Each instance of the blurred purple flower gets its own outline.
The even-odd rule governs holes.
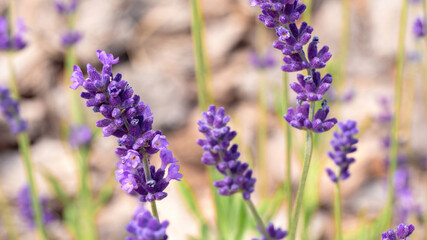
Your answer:
[[[378,122],[382,124],[391,123],[391,122],[393,118],[393,114],[391,108],[391,100],[385,97],[381,97],[379,100],[381,107],[380,113],[378,115],[376,119]]]
[[[80,32],[76,31],[68,31],[62,35],[61,38],[61,42],[64,47],[68,47],[74,45],[80,41],[82,37],[82,35]]]
[[[26,185],[20,190],[17,198],[17,202],[19,209],[20,214],[27,224],[29,228],[33,229],[35,226],[34,211],[33,211],[31,198],[30,189],[28,185]],[[52,212],[48,210],[47,202],[47,198],[40,198],[40,201],[42,210],[43,224],[47,225],[48,224],[55,220],[55,216]]]
[[[65,15],[72,14],[76,11],[78,4],[78,0],[55,0],[54,4],[56,9],[59,14],[63,14]]]
[[[356,151],[357,148],[354,146],[358,141],[354,136],[358,133],[357,124],[355,121],[350,120],[345,123],[340,121],[338,124],[340,131],[336,131],[333,133],[334,139],[332,139],[330,143],[333,148],[333,152],[328,152],[329,156],[340,169],[338,174],[334,173],[331,169],[327,168],[326,171],[330,179],[334,182],[338,182],[339,180],[343,180],[347,179],[350,175],[348,171],[349,165],[355,162],[355,158],[349,158],[347,155]]]
[[[126,229],[132,236],[126,237],[126,240],[165,240],[169,238],[166,233],[166,229],[170,223],[168,221],[164,221],[160,224],[159,220],[152,216],[150,212],[141,207],[136,210],[136,211],[133,217],[133,220],[128,223]]]
[[[69,142],[71,146],[73,149],[77,149],[83,147],[88,147],[90,144],[93,136],[92,133],[91,129],[86,125],[75,125],[70,127],[70,131]]]
[[[250,54],[250,61],[252,65],[253,66],[259,69],[265,69],[273,67],[276,65],[276,60],[275,62],[274,54],[270,51],[266,51],[262,56],[257,53],[256,51],[252,51]]]
[[[20,134],[19,133],[27,130],[27,122],[23,120],[20,116],[19,111],[19,106],[18,101],[17,101],[10,96],[10,92],[9,89],[4,87],[0,86],[0,108],[3,115],[5,117],[8,122],[11,129],[12,133],[16,134]]]
[[[3,17],[0,17],[0,50],[7,51],[13,51],[20,50],[26,47],[27,43],[25,41],[23,37],[23,35],[26,30],[26,28],[23,20],[21,19],[17,19],[16,26],[16,30],[15,35],[10,34],[13,32],[9,29],[10,25],[7,19]]]
[[[424,17],[419,17],[414,20],[412,31],[413,29],[413,35],[414,33],[415,37],[420,38],[424,37],[426,35],[425,22]]]

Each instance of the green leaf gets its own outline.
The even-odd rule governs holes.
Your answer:
[[[202,223],[206,224],[206,223],[200,210],[198,206],[199,206],[198,202],[197,201],[193,190],[187,181],[185,177],[184,177],[180,183],[176,185],[178,185],[178,189],[180,193],[183,198],[184,202],[192,214],[199,220],[202,225]]]
[[[113,178],[110,178],[101,188],[97,196],[94,205],[95,203],[95,212],[107,204],[110,200],[114,192],[115,187],[114,180]]]
[[[246,208],[245,203],[242,199],[240,199],[238,208],[238,213],[236,216],[236,229],[237,231],[234,239],[239,240],[243,239],[243,235],[247,227],[247,225],[248,213]]]
[[[58,178],[57,178],[51,174],[46,171],[42,171],[42,174],[46,180],[51,190],[51,191],[58,200],[63,204],[64,208],[65,208],[70,204],[71,200],[71,199],[68,195],[64,190],[65,189],[61,184]]]

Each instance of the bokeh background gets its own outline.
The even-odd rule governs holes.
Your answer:
[[[113,67],[113,72],[122,74],[142,100],[150,106],[154,116],[154,128],[162,130],[170,142],[170,148],[180,163],[182,173],[194,189],[205,217],[213,224],[214,212],[205,167],[199,162],[202,152],[195,141],[202,136],[197,132],[197,121],[200,117],[194,67],[189,0],[82,0],[77,13],[75,28],[83,33],[83,40],[75,46],[78,61],[84,72],[86,63],[90,63],[99,69],[101,65],[96,58],[96,50],[101,49],[120,57],[120,62]],[[336,87],[330,114],[340,120],[355,119],[361,130],[356,162],[351,168],[352,177],[342,183],[344,231],[356,231],[362,219],[373,219],[386,203],[387,152],[382,145],[382,139],[389,134],[389,127],[377,121],[379,115],[388,112],[380,102],[384,97],[392,103],[396,65],[396,60],[401,0],[352,0],[350,10],[350,25],[347,64],[343,64],[346,78]],[[202,4],[205,16],[207,51],[212,70],[212,85],[217,105],[225,106],[228,114],[232,117],[232,127],[238,131],[242,160],[252,161],[256,167],[257,145],[257,126],[263,114],[267,120],[267,142],[268,178],[259,179],[266,187],[262,196],[270,196],[285,176],[285,155],[284,120],[277,117],[275,106],[275,92],[282,87],[280,66],[281,54],[271,46],[275,38],[274,30],[264,28],[257,20],[258,8],[251,8],[248,0],[203,0]],[[53,0],[16,0],[14,14],[24,19],[28,29],[25,36],[29,46],[16,54],[14,60],[21,100],[22,117],[28,120],[38,189],[40,194],[48,197],[50,206],[60,217],[62,209],[50,192],[41,172],[47,171],[59,178],[69,193],[75,192],[78,183],[75,163],[66,142],[61,141],[60,123],[69,117],[69,79],[64,79],[64,49],[60,43],[60,34],[66,30],[66,22],[54,9]],[[422,214],[426,208],[427,131],[426,114],[424,42],[414,38],[411,29],[412,20],[422,13],[420,4],[410,4],[409,9],[401,129],[401,151],[410,163],[410,183],[415,203]],[[5,120],[0,115],[0,186],[12,208],[14,219],[24,239],[35,239],[35,232],[27,229],[17,211],[16,200],[18,191],[27,181],[17,148],[16,138],[11,134]],[[318,162],[319,178],[310,188],[319,199],[318,208],[310,223],[310,235],[312,239],[333,239],[333,186],[322,169],[332,165],[326,154],[331,134],[322,134],[318,141],[325,143],[314,154],[313,161]],[[341,0],[313,0],[311,24],[315,29],[313,35],[319,36],[321,44],[328,45],[333,55],[328,71],[340,64],[340,48],[343,29]],[[115,191],[110,201],[98,214],[97,222],[100,239],[123,239],[126,234],[125,228],[139,202],[129,196],[115,183]],[[158,203],[160,217],[170,221],[168,232],[171,239],[187,239],[198,234],[197,222],[184,205],[174,182],[168,189],[169,197]],[[91,183],[95,192],[112,177],[118,158],[113,154],[117,141],[97,135],[93,142],[93,151],[90,159]],[[250,62],[254,55],[263,56],[269,54],[277,61],[273,67],[261,69]],[[59,220],[47,228],[56,239],[71,239],[71,235]],[[292,176],[296,190],[301,170],[300,153],[296,146],[293,156]],[[0,53],[0,84],[8,86],[9,74],[6,53]],[[262,112],[257,104],[261,80],[268,92],[268,112]],[[277,215],[277,224],[286,226],[286,211],[283,207]],[[298,131],[293,130],[295,141],[301,149],[303,137]],[[88,112],[90,127],[94,129],[98,115]],[[7,1],[0,0],[0,15],[7,13]],[[422,239],[422,230],[419,226],[413,239]],[[415,226],[418,222],[416,212],[410,218]],[[294,81],[296,75],[290,74],[290,81]],[[5,235],[0,226],[0,237]],[[261,197],[255,193],[255,202]],[[351,99],[341,100],[351,94]]]

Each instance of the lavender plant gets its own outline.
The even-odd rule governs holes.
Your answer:
[[[318,49],[319,37],[312,37],[313,28],[303,21],[298,28],[296,22],[306,9],[306,5],[296,0],[251,0],[251,6],[259,6],[262,12],[258,18],[266,27],[275,29],[278,39],[273,43],[273,47],[280,50],[284,56],[283,58],[284,64],[281,69],[285,72],[295,72],[303,70],[307,70],[307,76],[299,74],[297,78],[299,83],[291,83],[290,86],[297,94],[297,98],[299,105],[296,109],[290,108],[284,118],[292,127],[303,130],[307,130],[306,149],[306,154],[303,172],[298,191],[294,211],[290,233],[291,240],[295,239],[300,209],[304,191],[305,183],[311,159],[313,141],[312,138],[313,133],[319,133],[327,131],[333,127],[337,122],[336,118],[327,119],[329,108],[326,100],[322,100],[322,106],[315,114],[315,102],[323,99],[323,96],[329,88],[332,81],[332,75],[326,74],[323,78],[317,70],[325,67],[327,62],[332,56],[327,46]],[[308,44],[307,53],[305,53],[303,47]]]
[[[258,228],[264,239],[283,239],[288,233],[279,229],[275,229],[271,222],[267,230],[251,199],[251,194],[254,190],[256,180],[252,175],[252,169],[249,169],[249,165],[238,160],[240,156],[240,152],[238,152],[238,145],[230,142],[236,137],[237,132],[231,130],[227,125],[230,120],[229,116],[225,114],[225,109],[221,107],[217,109],[215,105],[211,105],[208,110],[202,113],[203,119],[198,121],[199,131],[204,135],[205,139],[200,139],[196,142],[203,148],[204,152],[201,160],[205,165],[215,166],[218,171],[224,176],[224,179],[214,182],[214,186],[218,188],[218,194],[225,196],[229,196],[238,192],[241,193],[255,219]]]
[[[183,176],[179,171],[179,166],[171,151],[167,149],[168,143],[165,136],[159,130],[155,131],[152,129],[153,119],[149,106],[140,101],[140,97],[134,94],[133,90],[126,81],[122,80],[122,75],[119,73],[114,76],[112,72],[112,65],[117,64],[119,59],[103,51],[98,50],[97,55],[103,66],[101,74],[90,64],[87,64],[88,78],[84,79],[82,71],[78,66],[74,66],[74,71],[71,78],[72,85],[69,87],[75,90],[81,85],[87,91],[81,92],[81,97],[86,99],[86,107],[92,107],[94,112],[100,112],[105,118],[96,122],[97,127],[102,127],[102,131],[105,137],[114,136],[118,138],[118,147],[115,152],[121,159],[117,164],[118,170],[115,171],[117,181],[121,184],[121,189],[131,194],[138,195],[141,202],[150,202],[153,216],[159,220],[155,201],[164,199],[167,195],[164,191],[171,180],[179,181]],[[151,156],[160,151],[161,165],[158,169],[149,163]]]

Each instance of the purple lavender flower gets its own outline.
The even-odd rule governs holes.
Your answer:
[[[96,126],[101,127],[105,138],[112,135],[118,138],[119,147],[114,151],[122,159],[117,165],[116,178],[122,186],[121,188],[129,193],[139,193],[141,201],[150,201],[160,200],[168,196],[164,191],[171,180],[175,180],[179,181],[183,177],[179,170],[179,165],[176,164],[177,160],[173,157],[172,152],[166,149],[168,143],[160,130],[156,131],[152,130],[153,119],[151,111],[148,105],[140,101],[140,97],[133,94],[133,90],[126,81],[122,80],[122,76],[120,73],[114,76],[111,70],[113,64],[117,64],[119,60],[111,54],[107,54],[103,51],[97,50],[98,59],[104,64],[101,74],[88,63],[87,68],[89,77],[85,80],[82,71],[78,66],[74,66],[74,71],[71,78],[72,84],[69,88],[76,89],[81,85],[87,92],[82,92],[81,97],[87,99],[86,104],[88,107],[92,107],[94,112],[100,112],[105,118],[96,122]],[[161,168],[156,169],[155,165],[151,165],[147,170],[151,174],[146,176],[144,169],[143,159],[149,162],[150,156],[160,151]]]
[[[61,38],[61,42],[64,47],[68,47],[74,45],[80,41],[82,37],[82,35],[80,32],[76,31],[68,31],[62,35]]]
[[[86,125],[75,125],[70,127],[70,131],[69,142],[71,146],[73,149],[77,149],[83,147],[88,147],[90,144],[93,136],[92,133],[91,129]]]
[[[290,83],[290,86],[293,91],[297,93],[297,100],[302,101],[319,101],[323,99],[323,96],[330,87],[332,82],[332,77],[330,74],[326,74],[322,79],[320,73],[313,69],[312,71],[312,75],[305,76],[297,73],[297,77],[298,83]]]
[[[419,17],[417,18],[416,18],[413,24],[413,28],[412,29],[415,36],[415,37],[420,38],[424,37],[426,34],[425,26],[425,22],[424,17]]]
[[[307,130],[311,130],[316,133],[321,133],[330,130],[338,121],[334,118],[326,119],[329,112],[329,108],[325,99],[322,103],[322,106],[315,114],[312,122],[309,118],[310,103],[304,102],[299,106],[296,109],[290,108],[287,110],[287,114],[284,115],[284,119],[293,127],[298,129]]]
[[[72,14],[76,11],[78,3],[78,0],[57,0],[54,2],[56,10],[60,14],[67,15]]]
[[[340,179],[343,180],[347,179],[350,175],[348,171],[349,165],[353,163],[356,160],[353,158],[349,158],[347,155],[356,151],[356,147],[354,145],[359,141],[353,137],[358,133],[358,130],[355,121],[350,120],[345,123],[341,122],[338,123],[339,128],[341,131],[334,132],[334,139],[331,140],[331,144],[334,150],[333,152],[328,152],[329,156],[340,169],[338,174],[335,174],[331,169],[327,168],[326,171],[328,175],[333,182],[338,182]]]
[[[306,22],[302,22],[298,28],[296,22],[306,9],[306,5],[297,0],[251,0],[251,6],[255,6],[259,5],[262,11],[258,18],[267,27],[275,29],[278,40],[273,43],[273,47],[280,50],[284,56],[283,58],[284,64],[281,69],[286,72],[295,72],[303,70],[307,70],[307,76],[297,74],[298,83],[291,83],[290,86],[297,94],[297,99],[300,105],[296,109],[288,108],[288,113],[284,115],[285,120],[297,129],[312,130],[317,133],[327,131],[335,125],[336,119],[325,120],[329,110],[328,106],[323,106],[316,114],[312,120],[309,116],[310,104],[306,104],[307,101],[313,102],[322,100],[324,95],[330,87],[332,82],[332,76],[328,73],[322,78],[320,74],[316,69],[324,68],[327,62],[332,56],[327,45],[318,49],[319,37],[312,37],[313,27],[309,26]],[[303,47],[308,44],[307,55]]]
[[[386,232],[382,233],[382,240],[407,240],[410,235],[412,234],[415,229],[414,225],[410,224],[411,225],[399,224],[399,225],[395,232],[393,229],[391,229]]]
[[[146,210],[142,207],[139,207],[136,211],[131,222],[127,225],[126,229],[132,236],[126,237],[126,240],[166,240],[168,237],[166,233],[166,229],[169,225],[168,221],[164,221],[160,224],[159,220],[152,216],[150,212]]]
[[[271,51],[266,51],[263,56],[262,56],[258,54],[254,51],[255,52],[251,52],[250,57],[250,61],[253,66],[259,69],[266,69],[275,66],[276,62],[274,58],[274,56]]]
[[[16,134],[20,134],[19,133],[27,130],[27,123],[20,117],[19,110],[19,106],[17,101],[10,96],[10,92],[9,89],[4,87],[0,86],[0,108],[3,115],[9,123],[12,133]]]
[[[18,19],[16,23],[16,28],[17,26],[16,32],[14,36],[13,37],[9,28],[9,24],[7,19],[3,17],[0,17],[0,50],[9,51],[20,50],[26,47],[27,43],[25,41],[23,37],[23,35],[26,30],[25,24],[24,23],[22,19]]]
[[[271,239],[275,240],[279,240],[284,238],[287,236],[288,232],[283,230],[280,228],[275,229],[273,223],[270,222],[268,225],[266,230],[270,238]],[[269,240],[265,237],[261,237],[263,238],[255,238],[252,240]],[[263,232],[258,229],[261,234]]]
[[[387,97],[383,97],[379,99],[379,102],[381,106],[381,111],[377,117],[377,121],[382,124],[391,124],[391,122],[393,118],[393,114],[391,108],[391,103],[390,99],[386,98]]]
[[[205,165],[214,165],[221,174],[224,175],[224,179],[215,182],[214,186],[218,188],[219,195],[228,196],[238,192],[242,192],[243,197],[246,201],[250,199],[250,195],[254,190],[256,179],[252,177],[252,171],[247,163],[243,163],[238,160],[240,153],[238,150],[238,145],[234,144],[230,146],[230,142],[238,134],[234,131],[231,131],[227,124],[231,118],[225,115],[225,109],[221,106],[217,111],[216,106],[211,105],[207,111],[202,113],[203,120],[198,120],[199,132],[203,133],[206,139],[199,139],[197,143],[205,150],[201,160]]]
[[[307,57],[302,47],[310,41],[313,28],[305,22],[301,23],[300,27],[298,28],[295,22],[299,19],[300,15],[305,11],[306,5],[296,0],[251,0],[251,6],[259,5],[262,11],[258,18],[266,27],[275,28],[276,34],[279,40],[275,41],[273,45],[276,48],[282,51],[285,56],[283,59],[285,65],[282,66],[282,70],[286,72],[293,72],[305,69],[314,69],[326,67],[326,62],[332,57],[327,46],[322,47],[318,52],[317,45],[319,41],[319,37],[314,37],[308,47],[308,54]]]
[[[34,218],[35,218],[31,200],[30,190],[28,185],[25,185],[20,191],[17,198],[17,202],[19,209],[20,214],[27,224],[29,228],[33,229],[35,226],[35,222]],[[42,209],[43,223],[46,225],[50,223],[54,220],[55,220],[55,216],[52,212],[48,210],[47,203],[47,199],[42,197],[40,200],[41,205]]]

